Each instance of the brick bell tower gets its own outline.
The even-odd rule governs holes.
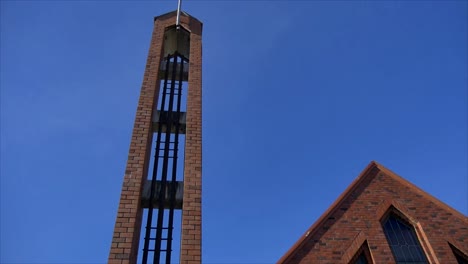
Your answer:
[[[201,235],[202,135],[202,22],[180,10],[180,0],[178,10],[156,17],[140,95],[135,120],[113,236],[108,263],[130,264],[137,263],[173,263],[178,261],[185,264],[201,263]]]

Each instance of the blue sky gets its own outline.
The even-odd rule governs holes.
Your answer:
[[[372,159],[377,161],[466,215],[468,211],[468,106],[467,1],[206,1],[184,1],[183,9],[204,22],[203,49],[203,263],[271,263],[277,260],[333,202]],[[0,100],[0,174],[0,263],[105,263],[109,250],[136,107],[152,30],[153,17],[176,9],[176,1],[1,1]]]

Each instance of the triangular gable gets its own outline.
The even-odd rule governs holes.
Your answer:
[[[374,179],[378,175],[382,175],[396,181],[413,193],[425,200],[429,201],[461,220],[466,225],[468,225],[468,219],[462,214],[421,189],[374,161],[372,161],[328,209],[305,233],[293,246],[290,250],[287,251],[277,263],[288,263],[297,255],[303,254],[308,249],[312,248],[314,244],[319,241],[312,241],[314,237],[319,237],[335,223],[347,211],[349,207],[359,196]],[[408,211],[408,209],[397,201],[387,201],[380,205],[380,212],[376,213],[381,216],[392,206],[403,212]]]

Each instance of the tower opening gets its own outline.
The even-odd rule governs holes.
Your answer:
[[[183,29],[171,29],[166,32],[164,57],[161,63],[166,66],[161,68],[159,77],[163,76],[157,111],[158,117],[155,134],[155,144],[151,178],[147,182],[150,186],[147,206],[145,233],[144,237],[142,263],[172,263],[173,241],[180,241],[174,235],[174,222],[180,222],[180,218],[175,221],[175,210],[180,210],[182,203],[181,191],[183,187],[183,171],[178,170],[180,161],[179,153],[184,151],[180,146],[180,134],[185,131],[182,127],[184,122],[182,108],[183,102],[182,98],[184,83],[187,88],[186,82],[184,66],[188,66],[188,58],[178,51],[179,48],[186,52],[187,40]]]

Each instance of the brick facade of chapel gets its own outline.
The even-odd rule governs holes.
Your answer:
[[[350,263],[363,244],[367,244],[371,259],[371,263],[395,263],[393,255],[384,233],[382,225],[382,221],[390,211],[400,216],[413,226],[429,262],[444,264],[458,263],[451,248],[450,244],[466,254],[468,250],[468,218],[377,163],[372,162],[366,169],[338,199],[332,206],[277,263],[312,263],[323,264]]]

